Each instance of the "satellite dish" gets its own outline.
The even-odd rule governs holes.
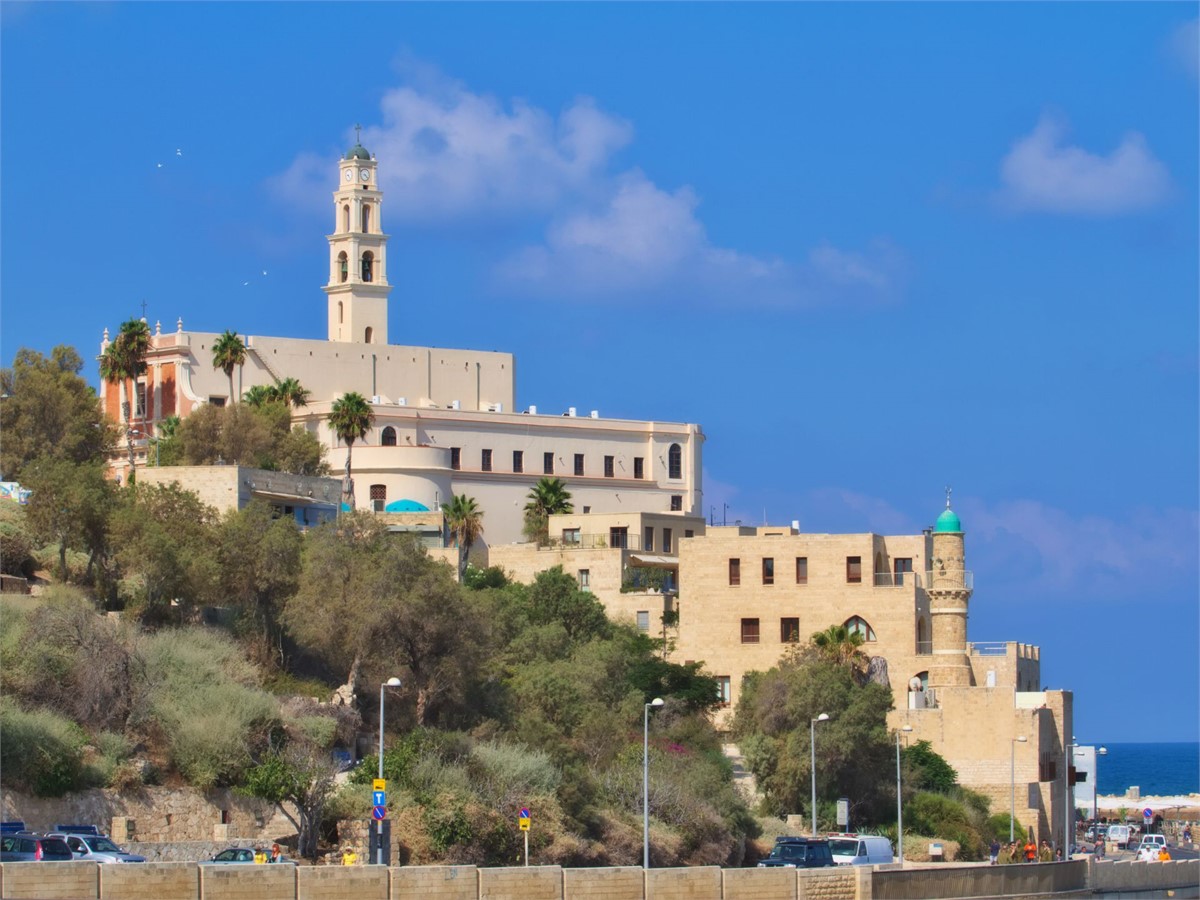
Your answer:
[[[918,677],[915,676],[909,680],[909,689],[914,692],[923,690],[922,680]]]

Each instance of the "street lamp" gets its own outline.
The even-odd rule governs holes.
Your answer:
[[[1094,827],[1098,824],[1098,799],[1099,785],[1098,781],[1099,761],[1099,757],[1107,754],[1107,748],[1101,745],[1096,752],[1096,756],[1093,775],[1094,782],[1093,787],[1093,816],[1092,818]]]
[[[902,867],[904,861],[903,848],[902,800],[901,765],[901,733],[911,733],[914,729],[908,725],[904,725],[896,734],[896,766],[897,788],[897,819],[898,825],[897,834],[898,856],[899,862]]]
[[[812,836],[817,836],[817,805],[815,762],[815,726],[817,722],[829,721],[830,716],[824,712],[810,721],[810,757],[811,779],[812,821]]]
[[[384,753],[384,709],[385,689],[390,688],[398,688],[403,684],[398,677],[392,677],[380,685],[379,741],[378,750],[378,778],[383,779]],[[376,863],[383,865],[383,820],[379,819],[377,823],[377,832]]]
[[[648,725],[650,708],[661,708],[665,702],[660,698],[655,698],[651,702],[644,704],[644,734],[643,757],[643,869],[649,868],[649,829],[648,806]]]
[[[1010,845],[1015,839],[1015,828],[1014,824],[1015,816],[1015,743],[1019,742],[1023,743],[1027,741],[1027,737],[1023,735],[1019,735],[1011,740],[1010,745]]]

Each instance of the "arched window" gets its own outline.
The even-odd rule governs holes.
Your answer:
[[[342,231],[345,233],[350,231],[350,208],[348,204],[343,206],[342,210],[343,212],[343,226]]]
[[[339,325],[343,323],[343,302],[339,300],[337,305],[338,321]]]
[[[872,628],[867,621],[858,616],[853,616],[844,623],[845,628],[852,634],[857,634],[861,635],[864,641],[871,642],[876,641],[876,635]]]
[[[391,426],[388,426],[383,429],[381,437],[381,446],[397,446],[397,438],[395,429]]]
[[[929,633],[929,627],[924,616],[920,616],[917,622],[917,653],[920,655],[932,654],[932,644]]]
[[[369,250],[363,253],[361,264],[361,277],[363,282],[371,282],[373,279],[373,254]]]
[[[364,343],[373,343],[373,329],[370,327],[366,327],[364,334]]]
[[[338,265],[340,282],[345,283],[348,278],[348,258],[347,253],[343,251],[338,256]]]
[[[910,679],[910,688],[915,680],[920,683],[920,690],[924,691],[928,690],[929,674],[927,670],[916,674],[913,679]]]
[[[364,234],[370,232],[371,204],[363,204],[361,211],[361,230]]]
[[[671,479],[682,479],[682,451],[680,445],[676,444],[672,444],[669,449],[668,454],[668,477]]]

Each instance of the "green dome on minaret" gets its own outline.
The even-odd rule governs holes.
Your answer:
[[[934,531],[938,533],[962,533],[961,521],[957,515],[950,507],[950,496],[951,490],[947,487],[947,492],[946,507],[936,520]]]

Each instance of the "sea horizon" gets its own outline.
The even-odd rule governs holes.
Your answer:
[[[1124,796],[1130,787],[1137,786],[1142,796],[1173,796],[1200,793],[1200,742],[1181,741],[1177,742],[1101,742],[1094,745],[1106,747],[1107,753],[1098,757],[1097,789],[1100,796]]]

